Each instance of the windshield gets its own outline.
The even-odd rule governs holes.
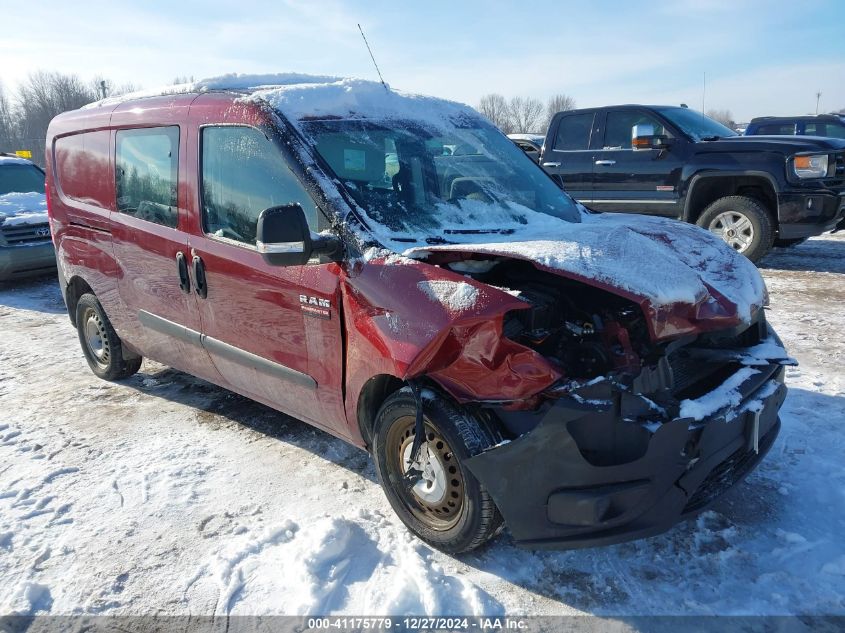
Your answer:
[[[305,131],[313,140],[317,150],[352,197],[364,210],[370,219],[387,228],[391,239],[410,242],[427,235],[450,241],[460,241],[459,235],[482,234],[509,234],[520,228],[539,228],[551,217],[571,222],[581,221],[578,207],[554,182],[511,141],[490,125],[473,117],[463,116],[459,121],[447,120],[435,127],[430,121],[385,121],[377,123],[351,119],[302,122]]]
[[[22,193],[35,192],[43,194],[45,191],[45,176],[38,168],[33,165],[23,164],[14,164],[0,166],[0,195],[4,195],[10,193]]]
[[[713,140],[717,138],[738,136],[738,133],[722,124],[696,111],[679,107],[657,108],[657,111],[695,141]]]

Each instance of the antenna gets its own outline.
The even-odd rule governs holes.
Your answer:
[[[366,46],[377,72],[381,82],[385,90],[389,92],[389,89],[384,80],[375,59],[371,49],[365,36],[360,24],[357,24],[358,27]]]
[[[703,79],[702,102],[702,110],[701,112],[703,117],[705,114],[705,106],[706,84],[706,70],[703,74]]]
[[[818,115],[819,107],[819,103],[822,92],[817,90],[816,95],[816,115]]]

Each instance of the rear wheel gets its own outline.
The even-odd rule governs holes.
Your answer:
[[[498,436],[481,421],[461,410],[444,398],[423,400],[425,437],[419,452],[419,460],[413,461],[412,450],[415,434],[415,398],[407,387],[389,397],[377,415],[374,437],[374,454],[378,478],[395,512],[411,531],[434,547],[450,553],[464,552],[480,546],[492,537],[502,525],[502,518],[489,494],[465,467],[465,460],[496,444]]]
[[[117,380],[129,377],[138,371],[142,362],[142,357],[124,359],[122,344],[95,295],[88,293],[81,296],[76,306],[76,320],[78,335],[83,352],[91,370],[99,377],[106,380]]]
[[[769,251],[774,243],[775,233],[772,218],[764,207],[758,200],[745,196],[728,196],[719,199],[708,206],[698,219],[697,224],[724,240],[727,244],[752,261],[757,261]]]

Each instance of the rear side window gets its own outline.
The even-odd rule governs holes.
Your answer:
[[[75,134],[59,138],[55,142],[55,156],[57,183],[64,195],[75,200],[107,209],[111,208],[114,197],[114,188],[111,182],[109,160],[110,132],[105,130]]]
[[[585,150],[589,148],[590,138],[594,115],[590,113],[585,114],[569,115],[562,118],[559,125],[555,142],[554,149],[559,151],[576,150]]]
[[[222,126],[202,128],[202,212],[204,229],[207,234],[255,245],[258,215],[265,209],[283,204],[298,203],[302,206],[311,229],[316,229],[317,211],[314,202],[288,166],[277,147],[258,129],[244,126]]]
[[[605,129],[604,149],[632,149],[632,128],[636,125],[646,124],[653,126],[655,135],[668,135],[667,131],[659,120],[645,112],[634,110],[622,110],[618,111],[612,111],[607,114]]]
[[[177,185],[179,138],[179,126],[120,130],[116,134],[116,180],[117,210],[144,220],[173,228],[177,226]]]
[[[791,123],[778,123],[776,124],[764,124],[759,126],[754,134],[763,135],[795,135],[795,125]]]
[[[805,123],[805,135],[839,138],[845,138],[845,125],[838,125],[834,123]]]
[[[0,195],[11,193],[23,193],[34,192],[43,194],[45,191],[45,177],[43,172],[34,165],[22,164],[7,164],[0,167]]]

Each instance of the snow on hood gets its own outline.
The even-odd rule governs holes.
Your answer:
[[[0,224],[7,226],[30,224],[39,224],[48,222],[46,199],[44,194],[35,192],[21,193],[14,192],[0,195]]]
[[[720,296],[735,305],[736,317],[745,322],[750,321],[753,314],[764,302],[766,292],[764,283],[755,265],[710,233],[691,224],[656,217],[615,214],[585,214],[581,223],[556,222],[547,226],[556,228],[555,234],[538,240],[534,234],[526,241],[518,234],[494,242],[451,244],[411,248],[402,253],[407,257],[424,260],[432,252],[453,251],[511,257],[531,261],[546,269],[601,283],[646,299],[655,307],[677,304],[698,304]]]

